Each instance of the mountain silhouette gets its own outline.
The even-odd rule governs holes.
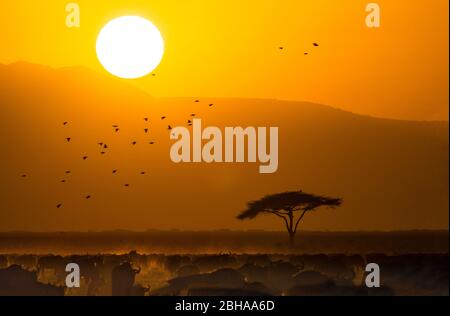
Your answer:
[[[250,201],[270,193],[297,190],[342,197],[345,202],[341,210],[319,212],[305,218],[299,230],[354,230],[448,229],[448,122],[399,121],[359,115],[315,103],[276,100],[190,97],[184,98],[155,98],[121,80],[82,68],[57,69],[21,62],[9,65],[0,65],[0,137],[2,146],[0,188],[0,230],[92,230],[167,228],[190,229],[249,229],[253,228],[278,229],[281,224],[268,217],[249,222],[238,222],[234,217]],[[277,174],[259,175],[257,164],[173,164],[169,156],[170,140],[167,126],[186,126],[194,112],[204,126],[279,126],[279,168]],[[100,155],[99,142],[109,145]],[[96,198],[86,201],[87,192]],[[54,208],[59,202],[65,206],[60,209]],[[61,185],[64,176],[68,183]],[[119,170],[114,176],[111,170]],[[146,169],[146,177],[140,175]]]

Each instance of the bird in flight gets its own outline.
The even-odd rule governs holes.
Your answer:
[[[62,207],[62,204],[57,204],[56,206],[58,209]]]
[[[115,174],[116,174],[118,170],[113,170],[112,173]]]
[[[84,198],[89,199],[91,199],[91,197],[92,196],[88,195]]]
[[[22,178],[26,178],[28,176],[26,174],[22,174],[21,176]]]
[[[61,183],[66,183],[66,180],[61,180]]]
[[[151,141],[153,142],[148,143],[151,145],[155,144],[155,142]]]
[[[68,124],[68,122],[63,122],[63,124],[64,126]]]
[[[166,117],[164,116],[162,116],[161,119],[162,120],[166,119]]]
[[[284,47],[280,46],[279,49],[280,50],[284,50]]]
[[[65,139],[67,140],[65,141],[70,142],[71,140],[71,138],[69,137]]]
[[[196,100],[193,102],[198,103],[200,102],[200,100]]]
[[[191,117],[195,117],[197,115],[195,114],[191,114]]]
[[[123,185],[126,187],[127,187],[131,186],[128,184]]]
[[[144,117],[144,121],[148,122],[149,119],[146,117],[145,119]]]
[[[146,128],[144,130],[145,133],[148,133],[148,130],[150,129]]]
[[[313,43],[313,46],[318,47],[320,45],[317,43]]]
[[[117,128],[116,127],[115,132],[119,132],[119,130],[121,129]]]
[[[145,175],[146,173],[147,172],[143,171],[142,170],[141,175]]]
[[[215,104],[210,103],[212,104],[209,104],[209,107],[211,107]]]
[[[83,160],[87,160],[88,158],[88,156],[83,156]]]
[[[168,129],[168,130],[172,130],[173,129],[169,124]]]
[[[137,143],[137,141],[133,141],[132,144],[132,145],[136,145]]]

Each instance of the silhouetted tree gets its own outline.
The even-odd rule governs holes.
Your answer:
[[[259,200],[250,202],[247,205],[247,209],[240,214],[237,218],[241,220],[252,219],[261,214],[272,214],[281,218],[284,222],[289,235],[289,243],[291,247],[294,246],[296,234],[299,222],[303,219],[306,213],[313,211],[322,206],[330,208],[340,207],[343,201],[339,198],[334,198],[305,193],[301,191],[295,191],[293,192],[287,192],[270,195],[268,195]]]

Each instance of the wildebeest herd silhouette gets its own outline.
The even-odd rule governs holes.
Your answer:
[[[210,255],[182,255],[142,254],[133,251],[125,254],[83,255],[60,256],[56,255],[0,255],[0,295],[37,295],[41,296],[74,295],[102,296],[106,295],[123,296],[175,296],[179,295],[202,296],[264,296],[285,295],[289,296],[334,295],[341,296],[356,295],[360,296],[423,295],[448,295],[448,254],[407,255],[389,256],[383,254],[359,255],[265,255],[261,254],[247,255],[220,254]],[[368,288],[365,284],[365,265],[370,262],[378,262],[382,273],[380,288]],[[81,274],[81,288],[65,289],[66,265],[73,262],[79,263]]]

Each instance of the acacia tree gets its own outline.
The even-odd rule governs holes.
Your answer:
[[[287,192],[270,195],[268,195],[259,200],[250,202],[247,205],[247,209],[236,217],[241,220],[252,219],[261,214],[272,214],[281,218],[284,222],[289,235],[289,243],[291,247],[294,246],[295,240],[295,235],[297,231],[299,223],[304,217],[309,212],[315,211],[317,208],[322,207],[335,208],[341,206],[343,201],[339,198],[334,198],[306,193],[299,191],[292,192]]]

